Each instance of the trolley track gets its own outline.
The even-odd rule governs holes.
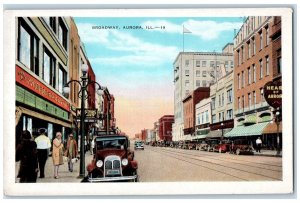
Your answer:
[[[204,168],[223,174],[245,181],[251,181],[252,179],[241,177],[233,174],[240,173],[249,174],[247,175],[243,175],[247,177],[249,175],[254,175],[258,177],[263,177],[264,179],[263,180],[267,179],[268,180],[282,180],[279,178],[255,172],[247,171],[240,168],[228,166],[223,164],[216,163],[200,159],[195,158],[185,155],[183,155],[179,153],[169,153],[173,151],[165,150],[160,150],[148,148],[146,149],[158,153],[165,155],[163,156],[168,156],[178,160],[186,162],[200,167]],[[221,167],[225,169],[229,169],[230,173],[225,171],[225,170],[218,169],[218,167]],[[211,165],[212,166],[207,166],[207,164]],[[194,156],[196,155],[191,155]]]

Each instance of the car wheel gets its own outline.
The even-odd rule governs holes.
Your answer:
[[[132,173],[133,176],[136,175],[138,176],[132,181],[135,182],[139,182],[139,177],[137,173],[137,170],[136,170]]]
[[[222,153],[222,149],[220,147],[218,151],[220,152],[218,153]]]
[[[238,149],[240,148],[236,149],[236,155],[240,155],[240,149]]]

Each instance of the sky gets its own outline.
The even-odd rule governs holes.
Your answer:
[[[214,51],[221,52],[223,47],[228,43],[233,43],[235,28],[238,31],[241,26],[243,21],[243,17],[236,17],[232,18],[228,17],[216,18],[207,17],[195,18],[157,18],[153,17],[145,18],[118,18],[96,17],[75,17],[74,19],[77,26],[80,38],[84,44],[87,55],[96,76],[96,80],[102,85],[107,87],[111,94],[115,95],[115,115],[117,127],[131,137],[138,133],[143,129],[152,129],[154,126],[154,122],[164,115],[174,115],[174,102],[173,63],[179,52],[183,51],[183,25],[190,33],[184,33],[184,51]],[[142,29],[126,29],[130,26],[142,27]],[[114,26],[114,29],[108,28],[108,26]]]

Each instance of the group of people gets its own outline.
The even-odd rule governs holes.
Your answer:
[[[17,178],[20,178],[20,183],[31,182],[36,182],[38,171],[40,174],[39,178],[45,178],[45,166],[49,155],[49,151],[52,146],[52,157],[54,168],[54,178],[57,179],[59,178],[58,172],[59,170],[59,166],[64,164],[64,155],[68,160],[68,167],[70,172],[73,172],[73,160],[78,157],[78,150],[76,141],[73,136],[73,134],[70,134],[67,142],[65,147],[63,143],[61,132],[57,132],[55,137],[53,140],[52,145],[50,139],[46,135],[46,129],[39,129],[39,135],[37,138],[33,139],[30,132],[27,130],[23,130],[21,137],[21,143],[17,145],[16,152],[16,161],[20,161],[20,166]]]

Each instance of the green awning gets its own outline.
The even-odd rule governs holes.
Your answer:
[[[211,131],[207,134],[207,138],[220,138],[222,135],[222,129],[220,129],[218,130]],[[230,131],[232,129],[230,128],[225,128],[227,129],[223,129],[223,135],[224,135]]]
[[[256,116],[255,115],[251,115],[249,116],[248,116],[244,122],[244,123],[248,124],[252,124],[250,123],[255,124],[256,122]]]
[[[224,137],[234,137],[245,136],[249,136],[262,135],[262,133],[264,129],[269,123],[270,122],[264,122],[260,123],[247,126],[238,126],[234,128],[229,132],[224,135]]]
[[[198,139],[202,139],[206,138],[207,134],[203,135],[199,135],[193,136],[192,140],[193,138],[193,140]]]

